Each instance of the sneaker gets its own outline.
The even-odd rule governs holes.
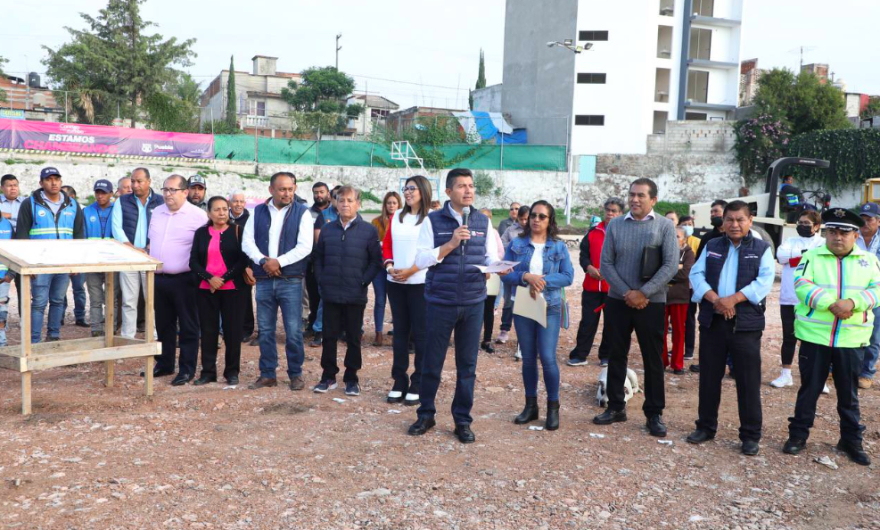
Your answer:
[[[858,388],[861,389],[866,390],[871,388],[873,383],[872,379],[871,378],[863,377],[859,377],[858,384]]]
[[[317,385],[313,388],[313,392],[318,393],[326,393],[330,390],[337,389],[337,384],[335,380],[323,380]]]
[[[360,396],[360,388],[358,382],[347,382],[345,385],[345,395],[352,396]],[[335,387],[335,383],[333,386]]]
[[[322,332],[315,332],[313,340],[309,343],[309,347],[316,348],[322,346]]]
[[[830,389],[828,385],[826,384],[825,384],[822,391],[822,394],[830,394]]]
[[[781,375],[776,379],[769,383],[771,387],[777,388],[781,388],[786,387],[793,386],[793,380],[790,374],[786,375]]]
[[[502,330],[499,335],[495,342],[498,344],[505,344],[509,339],[509,332],[505,330]]]
[[[516,361],[520,361],[522,359],[522,355],[521,350],[518,345],[515,355],[515,359]]]
[[[584,366],[588,364],[588,362],[586,359],[580,360],[582,359],[570,359],[565,363],[569,366]]]
[[[600,363],[599,361],[600,367],[607,367],[609,363],[608,359],[600,359]]]
[[[692,351],[691,353],[685,353],[684,357],[682,358],[686,361],[690,361],[694,359],[694,355]]]

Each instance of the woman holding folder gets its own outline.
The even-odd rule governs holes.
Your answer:
[[[517,266],[501,280],[515,290],[514,297],[528,297],[518,305],[535,305],[545,308],[546,327],[534,319],[517,314],[516,305],[514,311],[514,323],[522,354],[522,368],[526,400],[525,408],[513,422],[517,424],[524,424],[538,419],[537,391],[538,379],[537,359],[540,357],[547,394],[547,415],[545,429],[556,430],[559,426],[559,392],[560,380],[556,352],[564,305],[564,288],[572,284],[574,272],[566,245],[559,238],[554,209],[547,201],[541,200],[534,203],[529,210],[529,220],[521,236],[513,240],[505,252],[504,261],[518,261]]]

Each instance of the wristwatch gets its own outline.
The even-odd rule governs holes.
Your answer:
[[[263,257],[259,262],[259,265],[262,266],[267,262],[267,258]]]

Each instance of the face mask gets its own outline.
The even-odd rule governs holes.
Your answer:
[[[686,237],[690,237],[693,236],[694,231],[694,227],[693,226],[685,225],[683,228]]]
[[[799,236],[804,237],[812,237],[813,233],[812,231],[812,227],[803,226],[797,225],[796,230]]]
[[[710,222],[713,227],[717,228],[722,226],[723,222],[723,217],[718,216],[714,216],[710,218]]]

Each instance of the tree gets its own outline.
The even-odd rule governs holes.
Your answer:
[[[236,87],[234,65],[234,57],[231,55],[230,60],[229,73],[227,83],[227,97],[225,123],[227,128],[233,129],[237,127],[237,122],[236,118],[237,112],[237,105]]]
[[[818,130],[840,129],[852,126],[846,117],[845,102],[840,91],[829,84],[822,84],[817,76],[809,72],[802,72],[797,75],[786,69],[772,69],[760,78],[754,102],[759,115],[769,115],[781,119],[789,128],[793,136]]]
[[[861,115],[861,119],[867,120],[880,115],[880,96],[870,96],[868,105]]]
[[[480,89],[485,88],[487,84],[485,74],[485,70],[484,53],[481,48],[480,52],[478,72],[478,77],[476,82],[475,89]],[[470,111],[474,109],[473,91],[469,91],[469,96],[468,98]]]
[[[336,134],[342,132],[345,128],[347,119],[359,115],[364,109],[359,105],[346,105],[346,97],[352,93],[356,85],[353,78],[331,66],[308,68],[302,72],[301,83],[291,80],[281,93],[283,99],[292,107],[291,118],[294,135],[323,133]]]
[[[146,112],[147,122],[151,129],[172,132],[199,132],[199,99],[201,92],[200,84],[195,81],[188,73],[182,73],[172,82],[167,83],[161,92],[154,93],[144,99],[144,108]]]
[[[790,135],[786,125],[780,120],[770,115],[761,115],[756,118],[738,121],[735,126],[736,140],[735,147],[736,155],[741,167],[741,172],[748,184],[756,183],[773,161],[783,156],[790,142]]]
[[[146,35],[145,31],[156,24],[144,20],[140,14],[140,6],[147,0],[109,0],[106,8],[100,10],[97,17],[80,13],[90,29],[78,30],[67,27],[72,40],[56,50],[43,46],[49,55],[43,62],[58,91],[71,91],[75,94],[74,105],[79,118],[91,122],[108,122],[117,109],[124,110],[133,127],[139,115],[139,107],[147,98],[162,91],[167,84],[174,81],[179,73],[173,66],[191,66],[190,59],[196,55],[191,49],[194,39],[178,42],[175,37],[165,40],[161,34]]]

